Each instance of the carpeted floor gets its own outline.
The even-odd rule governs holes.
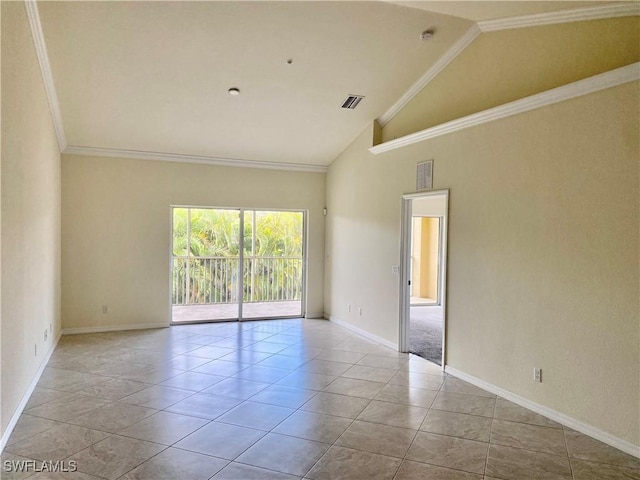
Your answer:
[[[441,306],[412,306],[410,309],[410,352],[437,364],[441,366],[442,356],[442,342],[443,312]]]

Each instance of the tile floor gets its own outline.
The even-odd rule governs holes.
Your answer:
[[[2,479],[177,479],[304,479],[323,480],[355,479],[576,480],[640,479],[639,460],[446,374],[433,364],[373,343],[325,320],[294,320],[186,325],[166,329],[63,336],[2,455],[3,470],[7,461],[76,461],[79,471],[73,474],[15,473],[1,472]]]

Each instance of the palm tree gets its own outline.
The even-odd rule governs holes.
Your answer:
[[[173,292],[173,303],[214,303],[236,301],[235,294],[238,278],[239,242],[240,224],[237,210],[175,208],[173,218],[174,287]],[[291,299],[291,289],[295,298],[299,298],[301,292],[303,215],[298,212],[245,212],[244,244],[245,248],[245,299],[250,297],[254,301],[281,299]],[[253,220],[251,215],[255,215],[255,232]],[[254,244],[256,252],[251,252]]]

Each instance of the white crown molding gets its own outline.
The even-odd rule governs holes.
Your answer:
[[[61,337],[61,333],[60,332],[51,344],[46,354],[40,364],[26,391],[23,395],[3,434],[0,438],[0,454],[3,451],[14,429],[41,377],[47,364],[56,348]]]
[[[157,161],[200,164],[208,165],[278,170],[307,172],[310,173],[326,173],[328,167],[320,165],[312,165],[292,163],[286,163],[224,158],[194,155],[188,155],[118,149],[112,149],[93,147],[86,147],[69,145],[63,150],[63,154],[94,156],[116,158],[124,158]]]
[[[457,131],[529,111],[616,86],[633,81],[640,80],[640,61],[633,64],[603,73],[537,94],[454,120],[408,135],[372,147],[368,150],[376,155]]]
[[[640,2],[628,2],[605,5],[522,16],[482,21],[473,24],[461,38],[414,84],[410,88],[403,96],[378,119],[379,124],[383,127],[390,122],[392,118],[441,72],[446,66],[469,46],[478,35],[487,32],[571,22],[640,15]]]
[[[378,119],[380,126],[384,126],[452,61],[461,53],[483,32],[588,20],[640,15],[640,2],[627,2],[576,9],[477,22],[471,26],[459,40],[453,44],[437,62],[416,82],[410,88],[393,106]],[[199,163],[216,165],[325,173],[328,167],[317,165],[293,164],[274,162],[261,162],[250,160],[237,160],[212,157],[181,155],[123,150],[110,150],[119,154],[105,154],[106,148],[67,146],[61,112],[50,65],[36,1],[24,0],[26,10],[53,122],[60,152],[73,154],[77,149],[100,151],[104,153],[92,153],[91,155],[160,160],[188,163]]]
[[[493,20],[479,21],[478,26],[482,32],[488,32],[509,29],[522,28],[554,24],[591,20],[640,15],[640,3],[636,2],[630,3],[618,3],[598,6],[536,14],[507,18]]]
[[[479,379],[453,367],[446,365],[445,372],[451,375],[497,395],[516,404],[546,417],[572,429],[596,439],[604,443],[636,457],[640,457],[640,447],[578,420],[540,404],[534,402],[483,380]]]
[[[330,321],[355,333],[366,338],[375,342],[381,344],[394,350],[394,351],[398,351],[398,344],[387,340],[383,338],[376,335],[372,334],[349,323],[339,319],[334,316],[330,315],[329,318]]]
[[[415,82],[403,96],[378,119],[378,122],[382,128],[408,103],[429,83],[474,40],[481,32],[475,22],[465,33],[462,37],[451,46],[437,62],[432,65],[422,77]]]
[[[30,25],[32,35],[47,97],[59,148],[61,152],[65,149],[67,145],[60,108],[50,65],[38,10],[37,3],[34,1],[25,0],[25,6]]]

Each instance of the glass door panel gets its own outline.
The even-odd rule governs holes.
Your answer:
[[[240,210],[217,209],[173,208],[173,271],[172,322],[231,320],[239,318],[240,243]]]
[[[304,239],[304,214],[300,212],[246,210],[244,214],[244,241],[242,319],[302,316],[303,279],[304,263],[303,255]]]
[[[172,323],[268,318],[294,317],[303,315],[304,267],[304,212],[174,207],[172,235]]]

